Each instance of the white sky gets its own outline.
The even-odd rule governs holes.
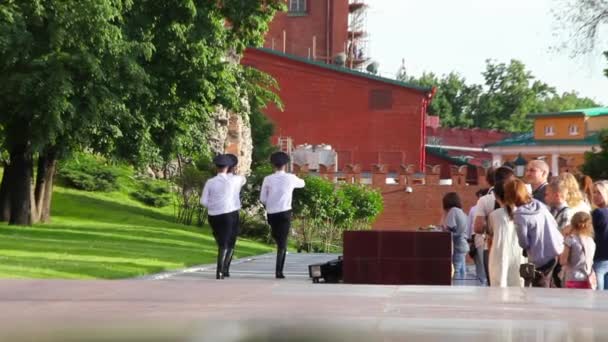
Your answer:
[[[419,76],[423,71],[431,71],[439,75],[455,71],[465,77],[468,83],[483,83],[481,72],[485,70],[485,60],[489,58],[507,63],[512,59],[518,59],[539,79],[557,88],[558,92],[576,90],[580,95],[592,98],[604,105],[608,105],[608,79],[603,74],[603,69],[608,68],[608,61],[598,52],[572,60],[566,51],[557,53],[553,48],[561,41],[556,36],[555,24],[551,9],[556,4],[555,0],[366,0],[370,7],[367,13],[367,29],[370,36],[369,50],[372,58],[379,62],[381,76],[394,78],[403,57],[409,75]]]

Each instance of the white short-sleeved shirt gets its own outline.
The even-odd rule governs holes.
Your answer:
[[[487,225],[488,216],[495,210],[496,199],[492,190],[491,192],[479,198],[476,207],[476,211],[474,215],[475,218],[480,217],[485,217]],[[489,247],[484,235],[476,234],[475,243],[476,247],[479,248],[483,247],[485,250]]]
[[[216,176],[208,180],[205,184],[200,202],[204,206],[208,209],[208,215],[214,216],[229,213],[240,209],[240,192],[241,188],[245,183],[245,178],[242,176],[221,173]]]
[[[495,207],[496,199],[493,192],[483,196],[479,198],[476,206],[476,210],[475,217],[483,217],[487,218],[491,212],[495,211]]]
[[[282,171],[278,171],[273,174],[265,177],[261,189],[260,200],[265,206],[268,214],[272,214],[291,210],[292,198],[293,190],[296,188],[301,188],[305,186],[304,180],[292,174]]]
[[[236,210],[240,210],[241,208],[240,192],[242,188],[246,183],[246,178],[243,176],[239,175],[229,174],[229,176],[231,183],[234,188],[233,195],[233,205],[235,209]]]

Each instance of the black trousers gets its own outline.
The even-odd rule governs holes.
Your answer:
[[[285,249],[287,246],[287,241],[290,230],[291,225],[292,213],[290,209],[289,211],[279,212],[280,213],[267,214],[268,223],[270,224],[271,228],[271,235],[275,241],[277,245],[278,249]]]
[[[240,232],[240,215],[238,210],[231,213],[233,216],[233,225],[231,231],[231,235],[229,241],[229,248],[234,249],[238,235]]]
[[[234,212],[217,215],[208,215],[208,221],[212,229],[215,240],[219,248],[233,248],[236,241],[236,227],[238,227],[238,211]]]
[[[484,269],[486,274],[487,286],[490,286],[489,269],[489,249],[484,249],[483,251],[483,255]]]

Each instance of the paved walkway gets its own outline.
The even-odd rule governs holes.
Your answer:
[[[269,279],[274,278],[275,270],[276,253],[268,253],[261,255],[233,260],[230,269],[231,278],[236,279]],[[309,281],[308,269],[307,266],[311,264],[325,262],[337,258],[339,254],[307,253],[288,253],[286,259],[284,267],[284,272],[287,281]],[[215,279],[216,264],[213,264],[197,266],[174,272],[168,272],[144,277],[144,279],[151,279],[158,280],[162,279],[179,280],[190,280]]]
[[[215,281],[213,267],[206,266],[183,273],[164,274],[161,280],[75,281],[61,280],[0,280],[0,341],[78,341],[82,340],[181,341],[435,341],[608,341],[608,294],[602,291],[555,289],[510,288],[502,289],[471,286],[386,286],[335,284],[311,284],[300,262],[331,259],[333,255],[290,254],[286,266],[287,280],[273,279],[274,256],[270,254],[235,262],[233,278]]]
[[[276,253],[268,253],[266,254],[233,260],[230,271],[232,279],[269,279],[274,278]],[[339,254],[309,253],[288,253],[284,269],[284,273],[287,281],[310,282],[307,265],[325,262],[337,258]],[[143,279],[161,280],[165,279],[172,280],[190,280],[215,279],[215,264],[197,266],[173,272],[167,272],[143,277]],[[468,265],[465,278],[454,280],[453,285],[458,286],[479,286],[475,273],[475,269],[474,265]]]

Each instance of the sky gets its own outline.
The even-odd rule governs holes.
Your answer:
[[[559,36],[551,9],[559,0],[367,0],[369,7],[367,14],[367,30],[369,34],[369,52],[372,58],[378,62],[381,75],[393,79],[404,58],[407,74],[419,77],[423,71],[430,71],[440,75],[455,71],[465,77],[468,83],[483,83],[481,72],[485,70],[486,59],[507,63],[512,59],[519,59],[536,78],[556,88],[559,92],[575,90],[582,96],[589,97],[608,107],[608,78],[603,75],[603,69],[608,68],[608,63],[599,50],[585,56],[572,59],[567,51],[558,52],[555,48],[564,38]]]

